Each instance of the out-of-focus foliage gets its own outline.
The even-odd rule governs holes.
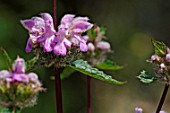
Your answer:
[[[141,68],[145,67],[145,69],[150,70],[150,66],[144,61],[149,58],[152,53],[152,49],[151,38],[159,39],[169,45],[170,45],[169,36],[170,38],[170,1],[166,0],[105,0],[101,1],[97,0],[58,0],[57,8],[58,22],[65,13],[73,13],[77,15],[83,16],[87,15],[94,22],[107,28],[107,36],[111,43],[114,51],[114,54],[109,57],[119,64],[125,65],[124,69],[115,72],[109,71],[107,72],[112,75],[117,79],[128,81],[124,86],[116,86],[99,81],[93,80],[92,89],[93,97],[92,95],[93,113],[133,113],[136,106],[144,108],[146,113],[154,112],[160,97],[162,86],[159,84],[155,83],[148,85],[144,85],[138,81],[136,77],[138,74]],[[42,12],[52,12],[51,4],[51,0],[0,0],[0,46],[6,49],[13,60],[18,55],[26,59],[30,59],[33,55],[25,53],[25,47],[27,40],[27,31],[20,25],[20,20],[23,19],[29,18]],[[62,81],[64,112],[67,113],[86,113],[86,77],[75,74]],[[47,70],[44,68],[40,68],[35,72],[37,72],[44,85],[47,89],[47,93],[40,94],[38,105],[33,108],[29,108],[22,112],[26,113],[55,113],[55,100],[54,81],[50,80],[50,78],[53,74],[53,67]],[[7,67],[3,55],[0,53],[0,69],[6,69]],[[170,95],[169,95],[163,109],[168,112],[170,112],[169,106],[170,104]]]

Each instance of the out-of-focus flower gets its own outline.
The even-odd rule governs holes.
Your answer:
[[[135,113],[142,113],[143,109],[138,107],[135,108]]]
[[[166,58],[165,58],[167,62],[170,62],[170,53],[168,53],[167,55],[166,53]]]
[[[29,81],[29,76],[25,73],[26,65],[24,59],[20,58],[18,58],[14,61],[13,66],[12,72],[9,72],[5,70],[0,71],[0,78],[2,78],[4,80],[10,82],[8,81],[13,82],[19,82],[28,83]],[[35,72],[34,75],[36,75]]]
[[[97,26],[96,24],[93,28],[88,31],[87,35],[83,36],[85,40],[87,40],[88,49],[89,51],[87,55],[85,56],[87,61],[93,66],[97,66],[95,65],[102,63],[106,60],[107,53],[111,52],[112,50],[111,51],[111,46],[109,42],[108,43],[106,39],[108,38],[105,35],[105,28]]]
[[[152,55],[151,58],[152,63],[154,61],[159,61],[160,59],[161,58],[157,55]]]
[[[26,72],[25,74],[26,66],[24,59],[18,57],[14,62],[12,66],[12,70],[10,71],[4,70],[0,71],[0,96],[1,94],[0,101],[0,106],[11,107],[15,106],[17,110],[18,109],[22,109],[25,107],[27,107],[32,106],[36,104],[37,96],[39,93],[39,92],[44,90],[44,88],[42,88],[42,86],[38,78],[37,74],[32,72],[27,74]]]
[[[110,44],[107,42],[103,41],[99,41],[98,43],[97,41],[96,47],[101,50],[108,51],[110,51]]]
[[[159,112],[162,113],[166,113],[168,112],[162,111]]]
[[[164,63],[161,63],[160,66],[161,70],[162,70],[167,67],[165,65]]]
[[[142,113],[143,111],[143,109],[138,107],[135,108],[135,113]],[[161,113],[166,113],[168,112],[162,111],[158,112]]]
[[[88,43],[88,49],[90,52],[94,52],[95,48],[96,47],[92,44],[94,43]]]
[[[21,20],[22,25],[29,31],[29,36],[30,36],[27,42],[26,48],[26,52],[31,52],[31,50],[37,46],[44,45],[43,48],[44,46],[44,52],[50,52],[54,49],[52,49],[54,36],[56,32],[54,28],[53,21],[53,20],[50,14],[46,13],[40,13],[41,17],[33,17],[30,19],[25,20]]]

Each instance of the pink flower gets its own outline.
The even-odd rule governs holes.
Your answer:
[[[32,80],[34,78],[32,76],[30,76],[30,74],[33,75],[34,74],[34,76],[37,76],[35,73],[32,73],[28,74],[28,76],[25,72],[26,66],[24,59],[18,57],[14,62],[13,64],[12,71],[13,72],[10,72],[6,70],[4,70],[0,71],[0,79],[5,81],[8,82],[16,82],[14,81],[20,82],[27,83],[30,81],[28,80]],[[37,77],[34,77],[35,79]]]
[[[66,14],[61,20],[61,24],[58,27],[58,32],[56,32],[54,28],[53,19],[50,14],[46,13],[40,13],[41,17],[33,17],[30,19],[21,21],[22,24],[29,32],[30,37],[27,42],[26,48],[26,52],[31,52],[32,49],[38,47],[36,46],[43,47],[44,52],[54,52],[54,54],[63,56],[67,55],[67,49],[71,48],[72,45],[80,47],[80,50],[84,52],[86,52],[88,49],[86,42],[86,41],[81,34],[92,28],[93,24],[89,23],[88,20],[90,20],[86,17],[76,17],[75,19],[75,15],[70,14]],[[71,41],[76,40],[76,43]]]
[[[110,51],[110,44],[107,42],[103,41],[99,41],[98,43],[97,41],[96,48],[97,48],[101,50]]]
[[[67,52],[67,49],[71,47],[72,44],[70,40],[74,41],[73,40],[73,39],[76,40],[76,43],[73,42],[74,47],[75,45],[80,47],[80,50],[84,52],[88,50],[88,48],[86,44],[86,40],[84,39],[83,38],[81,34],[84,32],[85,32],[91,28],[92,28],[93,24],[92,24],[86,21],[90,20],[86,17],[79,17],[73,18],[76,16],[74,15],[68,14],[66,15],[62,18],[61,23],[58,27],[57,37],[55,39],[56,43],[57,43],[54,48],[54,52],[55,54],[65,56]],[[62,48],[64,50],[58,50]]]
[[[25,20],[21,20],[22,25],[29,31],[29,36],[30,36],[27,42],[26,51],[27,52],[31,52],[32,48],[34,48],[34,46],[40,44],[45,45],[43,46],[44,48],[44,52],[51,52],[53,47],[53,42],[54,36],[56,32],[54,28],[53,21],[53,20],[50,14],[46,13],[40,13],[41,17],[33,17],[30,19]]]

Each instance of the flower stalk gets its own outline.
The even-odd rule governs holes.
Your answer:
[[[52,11],[53,9],[53,14],[54,24],[54,28],[57,29],[57,7],[56,3],[57,5],[57,0],[53,0]]]
[[[62,104],[62,97],[61,84],[60,72],[60,68],[56,65],[54,65],[54,68],[55,72],[54,70],[55,74],[55,83],[56,97],[56,105],[57,113],[63,113]]]
[[[166,82],[165,87],[163,93],[157,108],[156,113],[159,113],[160,112],[165,100],[169,87],[169,84],[167,83]]]
[[[63,113],[62,104],[62,92],[61,88],[62,90],[61,85],[60,71],[60,67],[56,65],[54,65],[54,69],[55,79],[55,84],[56,98],[56,107],[57,113]],[[55,30],[57,30],[57,0],[53,0],[53,12],[54,26]]]
[[[87,76],[87,113],[91,113],[91,77],[89,76]]]

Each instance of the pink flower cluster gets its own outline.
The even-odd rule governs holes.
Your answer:
[[[86,46],[86,41],[81,34],[85,32],[94,26],[90,23],[87,21],[90,20],[86,17],[75,17],[75,15],[69,14],[63,15],[65,16],[61,19],[61,23],[58,27],[58,31],[55,30],[54,26],[53,19],[50,14],[46,13],[40,13],[41,17],[33,17],[30,19],[25,20],[21,20],[22,25],[29,31],[29,38],[27,42],[26,48],[26,52],[31,52],[33,48],[39,47],[43,47],[43,51],[46,52],[54,52],[54,54],[64,56],[67,54],[67,49],[71,48],[73,46],[78,46],[82,52],[86,52],[88,49],[87,44]]]
[[[7,82],[19,82],[26,83],[33,82],[37,84],[40,84],[40,82],[39,82],[37,74],[36,74],[32,72],[27,74],[25,73],[26,65],[24,59],[20,58],[17,58],[13,64],[12,68],[12,72],[5,70],[0,71],[0,79]]]

